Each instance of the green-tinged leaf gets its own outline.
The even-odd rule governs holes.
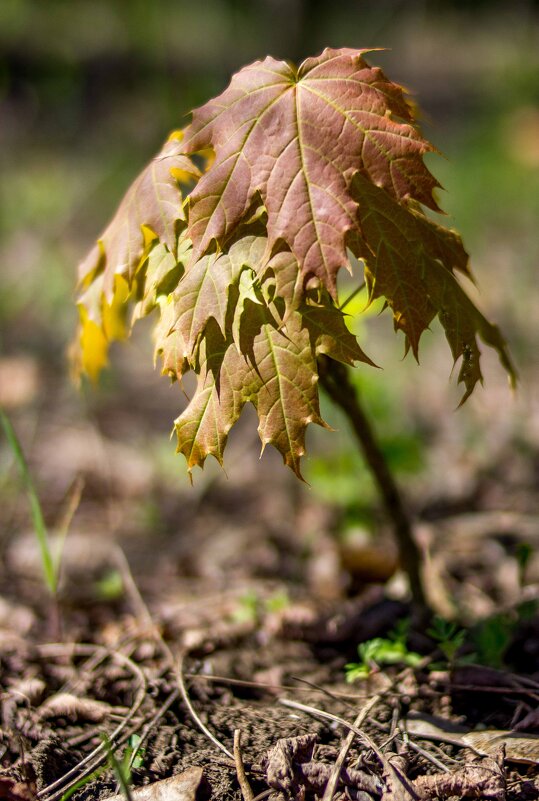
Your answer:
[[[280,451],[286,464],[300,477],[300,461],[305,449],[305,431],[310,422],[325,425],[320,416],[318,394],[317,355],[322,352],[350,364],[359,361],[370,362],[345,326],[344,319],[327,292],[323,292],[318,303],[311,302],[285,314],[277,296],[268,302],[263,287],[252,268],[244,264],[238,283],[246,276],[247,289],[230,294],[227,315],[237,319],[237,334],[233,337],[232,328],[224,334],[215,316],[209,315],[200,331],[201,340],[196,359],[190,358],[190,364],[199,375],[196,391],[188,407],[177,420],[178,450],[185,455],[190,471],[195,465],[202,466],[210,454],[221,463],[229,431],[238,419],[245,403],[250,402],[255,406],[259,419],[258,429],[263,449],[270,443]],[[167,373],[178,365],[178,379],[185,371],[189,349],[181,328],[170,328],[165,317],[175,311],[171,301],[171,311],[164,309],[158,336],[157,350],[162,355]],[[267,279],[274,273],[262,264],[257,271]],[[262,241],[257,248],[250,249],[253,254],[267,252]],[[183,298],[182,286],[188,276],[179,283],[176,292]]]
[[[305,451],[305,431],[308,424],[313,423],[325,426],[320,416],[317,386],[317,366],[308,331],[302,327],[302,320],[299,314],[291,314],[283,331],[277,328],[263,307],[249,303],[242,328],[244,332],[247,327],[246,341],[254,333],[251,349],[253,364],[252,369],[260,380],[256,385],[256,395],[252,399],[259,417],[258,432],[264,449],[269,443],[280,451],[286,464],[301,478],[300,461]]]
[[[255,270],[264,255],[267,241],[261,237],[246,236],[230,247],[229,253],[210,253],[191,265],[174,295],[173,308],[170,315],[174,318],[170,331],[178,331],[186,344],[186,357],[191,359],[196,345],[210,318],[216,321],[223,335],[226,335],[225,325],[230,291],[231,287],[238,284],[244,265],[251,264]],[[248,287],[244,286],[243,291],[249,291]]]
[[[238,419],[245,402],[243,394],[247,389],[247,382],[250,370],[245,358],[239,354],[233,343],[223,337],[216,323],[210,320],[199,353],[199,365],[197,385],[194,395],[186,409],[174,423],[178,440],[178,452],[184,453],[189,471],[195,466],[203,466],[207,456],[212,455],[221,465],[229,431]],[[165,339],[160,348],[165,363],[171,364],[170,350],[176,349],[177,332],[173,332]]]
[[[460,405],[469,397],[478,381],[482,383],[482,375],[480,367],[480,358],[481,354],[477,341],[477,337],[496,351],[502,365],[509,376],[513,387],[516,382],[516,374],[504,339],[498,327],[488,321],[472,302],[453,275],[446,272],[438,261],[429,260],[425,275],[425,282],[427,290],[443,327],[455,362],[462,356],[462,362],[458,376],[458,382],[463,384],[465,389]]]
[[[287,316],[298,309],[303,302],[305,294],[304,282],[296,259],[289,250],[276,253],[268,262],[259,263],[258,276],[262,286],[262,291],[267,302],[273,304],[283,322],[286,322]]]
[[[497,327],[487,321],[468,296],[455,277],[454,271],[467,272],[467,255],[458,236],[437,226],[419,212],[396,203],[383,191],[374,186],[361,176],[355,175],[353,184],[359,203],[359,217],[363,237],[359,253],[365,262],[365,274],[371,300],[380,297],[385,298],[393,313],[395,328],[404,331],[407,343],[417,358],[420,337],[437,315],[440,319],[455,361],[461,357],[463,361],[458,380],[466,386],[462,402],[469,396],[478,381],[482,380],[477,336],[496,351],[504,368],[514,384],[515,374],[504,340]]]
[[[153,331],[153,337],[155,345],[154,352],[154,363],[159,356],[162,362],[162,374],[167,376],[173,381],[179,381],[184,374],[191,368],[187,359],[188,353],[187,345],[179,331],[173,331],[174,323],[176,318],[173,303],[173,295],[160,299],[159,307],[160,317]]]
[[[193,121],[185,133],[185,152],[194,152],[210,146],[215,149],[216,160],[191,193],[188,229],[197,258],[205,252],[215,238],[219,243],[241,222],[259,192],[268,213],[267,230],[271,246],[282,238],[299,261],[303,275],[317,275],[331,293],[335,294],[336,273],[348,262],[345,244],[346,235],[356,227],[357,203],[350,192],[349,179],[357,170],[400,202],[415,200],[437,209],[431,193],[438,184],[424,164],[422,155],[434,149],[416,130],[412,112],[401,87],[389,81],[380,69],[369,66],[362,56],[365,51],[326,49],[319,57],[306,59],[300,67],[268,57],[240,70],[223,93],[193,113]]]
[[[179,253],[177,260],[164,244],[160,243],[156,244],[149,253],[144,266],[137,277],[137,293],[141,296],[133,311],[132,322],[149,314],[157,305],[159,296],[165,296],[171,293],[176,287],[184,272],[184,266],[183,262],[190,250],[190,244],[188,240],[182,240],[178,246]]]
[[[376,366],[358,345],[356,337],[350,333],[346,325],[343,313],[332,303],[331,298],[322,298],[322,303],[305,302],[299,309],[303,322],[310,334],[312,346],[317,356],[323,354],[329,355],[334,359],[348,365],[353,365],[357,362],[363,362],[372,366]]]
[[[170,252],[175,252],[177,222],[185,219],[182,196],[178,181],[186,182],[190,178],[196,178],[200,173],[189,157],[184,154],[180,135],[173,135],[165,144],[160,152],[135,180],[121,202],[113,219],[79,268],[79,277],[82,286],[86,286],[103,270],[105,275],[104,290],[107,295],[113,292],[115,275],[119,274],[126,277],[130,284],[151,243],[156,239],[167,245]]]
[[[238,418],[245,403],[252,402],[259,416],[259,435],[264,449],[267,444],[273,444],[281,453],[285,462],[300,476],[300,459],[304,452],[304,439],[306,426],[312,422],[323,424],[319,412],[316,379],[316,366],[307,331],[293,340],[265,319],[263,308],[249,302],[244,327],[248,327],[251,361],[239,352],[233,342],[224,340],[211,324],[204,341],[204,350],[211,348],[215,358],[209,363],[205,352],[196,392],[190,404],[176,422],[179,449],[186,457],[190,469],[196,465],[202,466],[207,456],[212,455],[221,463],[229,431]]]

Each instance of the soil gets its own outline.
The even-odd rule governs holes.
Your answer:
[[[122,382],[122,397],[102,395],[83,423],[72,394],[41,393],[50,400],[35,419],[24,406],[11,412],[31,460],[53,541],[61,550],[61,581],[55,598],[46,589],[26,499],[17,487],[15,468],[8,473],[0,515],[3,531],[0,571],[0,798],[9,801],[81,801],[118,795],[154,801],[171,794],[180,799],[353,799],[364,801],[450,798],[539,799],[539,668],[538,451],[507,444],[493,464],[475,466],[471,483],[452,485],[448,459],[445,485],[410,494],[416,537],[425,556],[425,583],[432,608],[443,620],[455,620],[453,652],[438,645],[423,614],[410,603],[406,579],[399,569],[389,529],[373,500],[370,518],[378,536],[370,540],[361,528],[341,537],[342,510],[319,500],[271,459],[258,463],[247,422],[230,448],[231,480],[210,469],[192,488],[179,488],[180,465],[171,477],[142,443],[162,436],[159,422],[171,403],[159,384],[145,386],[135,373]],[[363,678],[346,682],[346,664],[359,662],[358,646],[382,638],[393,643],[400,638],[401,658],[367,657]],[[130,396],[139,398],[136,409],[125,402]],[[159,784],[173,776],[181,785]]]

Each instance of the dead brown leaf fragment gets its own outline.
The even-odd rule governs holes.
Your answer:
[[[43,719],[58,717],[65,717],[71,720],[77,720],[81,719],[98,723],[107,719],[114,710],[109,704],[90,698],[80,698],[70,693],[63,692],[55,694],[49,698],[39,707],[38,712]]]
[[[19,781],[7,776],[0,776],[0,797],[1,801],[36,801],[37,797],[37,789],[34,781]]]
[[[199,767],[191,767],[179,774],[153,783],[146,786],[139,787],[129,790],[133,801],[194,801],[203,795],[207,797],[207,793],[201,792],[204,779],[203,770]],[[124,801],[124,795],[107,796],[103,801]]]
[[[436,799],[440,801],[451,798],[485,799],[483,801],[506,801],[506,779],[502,760],[488,758],[479,762],[468,764],[462,768],[450,774],[438,774],[419,777],[412,782],[418,798],[422,801],[430,801]]]

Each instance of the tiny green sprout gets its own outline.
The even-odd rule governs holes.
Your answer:
[[[518,623],[518,619],[507,612],[499,612],[481,621],[472,632],[472,639],[476,652],[475,661],[480,664],[498,669],[503,668],[505,654],[509,646]]]
[[[232,620],[237,623],[257,623],[266,613],[278,613],[287,608],[290,604],[290,600],[286,590],[278,590],[267,598],[263,600],[255,590],[248,590],[241,596],[238,599],[235,607],[231,614]]]
[[[107,734],[103,733],[101,739],[105,747],[108,765],[114,772],[122,795],[125,801],[133,801],[133,796],[131,790],[131,774],[129,762],[131,750],[128,746],[120,761],[116,756],[113,745]]]
[[[111,569],[104,573],[95,583],[95,589],[100,600],[113,601],[120,599],[124,593],[124,585],[121,573],[116,569]]]
[[[132,769],[140,769],[143,765],[145,754],[145,749],[141,747],[142,741],[141,735],[133,734],[129,739],[122,761],[130,778]]]
[[[440,616],[436,615],[432,621],[431,627],[427,630],[427,634],[434,640],[445,659],[450,666],[455,664],[456,656],[466,639],[466,631],[453,621],[449,621]]]
[[[265,602],[265,610],[269,613],[278,613],[283,611],[290,606],[290,599],[285,589],[277,591],[267,598]]]
[[[346,681],[352,683],[357,680],[366,678],[383,666],[400,664],[410,667],[417,667],[421,662],[423,658],[420,654],[408,650],[407,641],[409,626],[409,620],[401,620],[386,638],[374,638],[358,645],[359,662],[348,663],[345,667]]]
[[[258,594],[253,590],[248,590],[237,600],[236,605],[231,614],[232,620],[236,623],[253,623],[258,620],[260,611],[260,600]]]

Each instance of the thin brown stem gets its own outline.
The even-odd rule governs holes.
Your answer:
[[[409,579],[412,598],[421,611],[427,608],[421,573],[421,554],[413,535],[412,522],[395,479],[388,465],[372,427],[363,409],[356,389],[350,379],[347,368],[342,364],[322,356],[319,361],[320,384],[331,399],[345,414],[354,432],[364,457],[379,490],[386,512],[392,523],[395,538],[399,551],[400,562]]]

